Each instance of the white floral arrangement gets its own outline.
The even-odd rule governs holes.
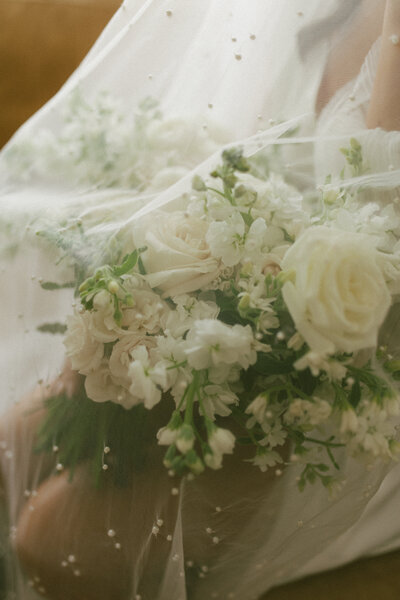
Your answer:
[[[400,449],[396,428],[400,407],[395,381],[400,364],[378,336],[398,289],[400,261],[400,217],[391,208],[379,213],[378,206],[363,207],[359,195],[328,184],[310,199],[273,171],[263,178],[238,148],[223,151],[221,164],[205,179],[195,175],[191,190],[181,198],[179,210],[161,210],[122,228],[112,242],[124,256],[95,267],[75,268],[80,303],[66,322],[65,349],[73,369],[83,376],[83,386],[74,403],[65,398],[53,399],[48,421],[41,431],[42,449],[52,449],[55,439],[66,467],[78,456],[70,442],[63,453],[63,429],[68,410],[107,410],[91,453],[100,471],[104,464],[104,447],[113,449],[109,424],[118,412],[120,422],[141,423],[163,404],[170,413],[157,435],[158,444],[167,447],[163,463],[174,475],[201,474],[206,467],[218,470],[239,443],[253,449],[251,463],[263,470],[292,462],[303,465],[298,481],[299,489],[319,479],[329,489],[337,479],[339,466],[335,454],[342,449],[355,456],[395,458]],[[345,154],[354,172],[361,172],[362,158],[360,146],[354,139]],[[135,442],[130,441],[121,451],[121,462],[125,464]],[[57,286],[45,281],[43,287],[54,290]],[[71,247],[60,239],[57,243],[65,250]],[[82,439],[89,434],[82,424]],[[74,423],[76,445],[79,427]]]

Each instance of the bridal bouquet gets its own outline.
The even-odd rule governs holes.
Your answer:
[[[82,386],[73,398],[51,398],[48,403],[48,417],[41,430],[39,449],[59,451],[59,466],[72,468],[81,457],[91,457],[96,471],[123,468],[143,443],[143,432],[153,412],[163,405],[168,416],[157,434],[158,444],[166,447],[164,462],[172,474],[200,474],[205,468],[220,469],[225,455],[233,453],[236,443],[253,448],[251,462],[263,471],[273,466],[279,475],[284,462],[302,463],[299,488],[318,480],[331,488],[339,468],[336,454],[344,449],[353,455],[393,458],[399,451],[394,417],[400,413],[400,403],[393,384],[400,371],[400,364],[379,337],[399,281],[400,256],[399,249],[400,219],[392,207],[363,206],[358,194],[328,183],[314,195],[300,191],[275,171],[260,168],[260,159],[246,159],[239,148],[224,150],[221,162],[206,179],[195,175],[191,188],[172,206],[129,221],[103,243],[86,236],[84,221],[76,226],[74,236],[67,226],[56,235],[40,232],[57,244],[75,268],[75,278],[66,285],[75,286],[79,301],[64,325],[42,325],[43,330],[65,331],[65,348],[73,369],[82,375]],[[344,151],[353,174],[363,170],[361,146],[353,139],[350,148]],[[61,285],[42,281],[44,289],[56,289]],[[88,262],[90,244],[97,249]],[[84,261],[78,248],[86,249]]]

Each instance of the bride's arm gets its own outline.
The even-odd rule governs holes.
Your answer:
[[[386,0],[385,12],[382,33],[382,44],[378,67],[367,115],[367,126],[370,128],[380,127],[386,130],[400,130],[400,0]]]

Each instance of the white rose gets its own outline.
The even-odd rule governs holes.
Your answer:
[[[121,385],[118,379],[114,378],[110,372],[108,360],[104,359],[98,368],[87,375],[85,381],[85,387],[88,397],[95,402],[102,402],[111,401],[121,405],[128,409],[136,403],[125,387]]]
[[[362,235],[334,230],[322,226],[309,229],[293,244],[284,257],[282,264],[283,270],[295,270],[295,282],[287,281],[283,288],[283,297],[298,330],[312,350],[321,354],[331,354],[337,351],[351,352],[375,346],[377,342],[378,330],[384,319],[391,302],[390,295],[379,264],[379,254],[370,241]]]
[[[66,355],[70,358],[72,369],[76,370],[83,374],[86,374],[97,369],[102,361],[104,350],[104,345],[92,336],[91,327],[92,323],[91,314],[87,312],[80,313],[76,310],[75,313],[67,317],[67,330],[64,342],[66,350]]]
[[[146,278],[152,288],[160,288],[164,293],[165,297],[183,294],[197,290],[211,282],[219,273],[219,261],[211,256],[206,239],[208,224],[203,220],[180,213],[158,213],[144,223],[137,225],[134,231],[134,240],[136,247],[146,246],[147,250],[141,255],[147,273]]]
[[[133,300],[133,307],[123,307],[121,325],[123,329],[131,332],[143,331],[150,334],[158,333],[164,327],[168,316],[171,311],[166,303],[160,297],[160,296],[151,290],[143,289],[137,289],[127,281],[124,286],[127,291],[132,294]]]

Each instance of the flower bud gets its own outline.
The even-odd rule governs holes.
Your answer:
[[[194,441],[195,439],[193,430],[192,426],[188,424],[184,424],[178,431],[178,435],[176,439],[176,446],[181,453],[185,454],[193,448]]]
[[[117,294],[117,293],[119,290],[119,285],[116,280],[111,280],[108,285],[108,291],[112,294]]]

